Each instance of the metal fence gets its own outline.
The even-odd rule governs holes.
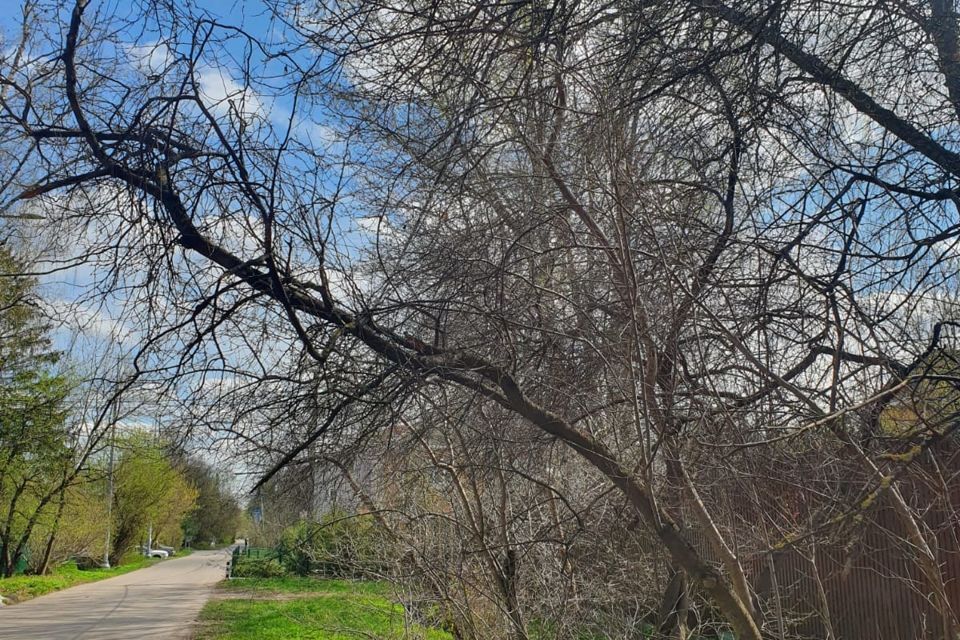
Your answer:
[[[234,547],[231,558],[227,566],[227,579],[236,577],[234,573],[237,567],[246,561],[270,560],[274,559],[282,562],[281,552],[275,548],[252,547],[245,545]]]
[[[881,505],[865,513],[854,534],[841,541],[807,541],[773,552],[740,550],[740,559],[749,580],[755,590],[758,606],[762,607],[773,627],[766,630],[768,637],[784,640],[828,639],[841,640],[940,640],[943,636],[941,623],[917,560],[917,551],[910,544],[900,521],[892,507]],[[957,515],[953,510],[934,507],[931,498],[921,520],[927,539],[936,554],[948,598],[954,612],[960,612],[960,548]],[[705,558],[713,558],[713,553],[704,536],[692,530],[692,541]]]

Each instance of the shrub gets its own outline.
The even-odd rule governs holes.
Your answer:
[[[279,555],[287,569],[292,573],[302,576],[315,573],[328,577],[347,578],[361,577],[379,569],[381,555],[375,529],[370,517],[361,515],[353,516],[340,512],[330,512],[318,522],[304,520],[286,529],[283,533],[278,548]]]
[[[233,577],[264,578],[272,578],[286,576],[287,572],[283,564],[276,558],[247,558],[239,556],[232,571]]]

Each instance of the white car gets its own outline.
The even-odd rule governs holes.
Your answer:
[[[160,549],[146,549],[145,547],[141,547],[142,551],[147,557],[154,558],[165,559],[171,555],[167,551]]]

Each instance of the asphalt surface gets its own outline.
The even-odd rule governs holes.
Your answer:
[[[98,640],[177,639],[189,638],[192,625],[216,583],[224,578],[229,551],[198,551],[188,556],[163,561],[153,566],[101,581],[81,585],[11,606],[0,607],[0,639],[33,640]]]

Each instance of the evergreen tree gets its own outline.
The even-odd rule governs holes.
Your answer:
[[[67,413],[65,403],[70,390],[69,380],[55,369],[60,355],[52,349],[48,328],[37,304],[37,284],[34,278],[22,275],[27,269],[8,247],[0,245],[0,336],[0,574],[10,576],[26,552],[31,533],[45,518],[55,517],[57,497],[63,493],[71,476],[72,451],[65,423]]]

